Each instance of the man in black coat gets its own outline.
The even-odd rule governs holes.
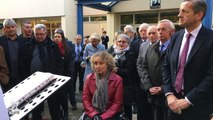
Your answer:
[[[35,36],[29,41],[25,44],[22,58],[22,62],[24,63],[22,67],[22,71],[25,75],[25,77],[26,77],[37,71],[45,72],[49,72],[55,74],[61,74],[62,72],[62,61],[59,49],[56,43],[55,43],[47,36],[47,32],[46,27],[44,24],[38,24],[33,28],[35,29],[34,34],[35,32]],[[55,94],[54,94],[49,97],[47,101],[48,103],[50,113],[52,120],[60,120],[60,110],[58,102]],[[32,111],[32,119],[35,120],[42,120],[42,118],[41,111],[42,113],[44,107],[44,103],[42,103]]]
[[[105,31],[103,31],[103,33],[101,37],[102,41],[102,43],[105,47],[106,50],[108,47],[109,38],[106,34],[108,33]]]

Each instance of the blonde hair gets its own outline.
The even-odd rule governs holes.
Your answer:
[[[90,59],[91,63],[91,66],[93,70],[94,68],[94,60],[96,57],[100,57],[106,64],[108,71],[114,71],[116,67],[115,62],[112,55],[108,53],[105,51],[100,51],[102,52],[98,52],[94,54],[91,56],[91,61]]]

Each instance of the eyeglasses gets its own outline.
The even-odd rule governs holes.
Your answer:
[[[117,41],[118,43],[122,43],[123,44],[127,43],[127,41]]]

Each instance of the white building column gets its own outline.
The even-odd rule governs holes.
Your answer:
[[[65,8],[64,6],[65,9],[64,10],[65,16],[62,16],[61,19],[61,26],[65,33],[65,35],[69,40],[73,41],[77,33],[77,10],[76,1],[72,0],[65,0],[65,6],[64,4]]]
[[[108,13],[107,16],[107,33],[110,39],[109,44],[110,45],[112,45],[113,44],[114,34],[116,31],[120,31],[119,23],[120,25],[119,18],[119,14],[113,13]]]

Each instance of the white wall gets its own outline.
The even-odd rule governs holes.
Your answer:
[[[108,12],[100,10],[87,7],[84,6],[83,9],[83,14],[86,16],[92,15],[90,16],[99,15],[104,15]]]
[[[0,3],[0,19],[11,18],[24,18],[39,17],[56,16],[60,16],[64,15],[64,0],[1,0]],[[25,9],[22,9],[23,8]]]
[[[95,22],[84,22],[84,28],[83,26],[84,32],[84,36],[89,35],[91,35],[93,33],[99,33],[97,34],[102,35],[102,30],[107,30],[107,26],[106,21],[99,21]]]

